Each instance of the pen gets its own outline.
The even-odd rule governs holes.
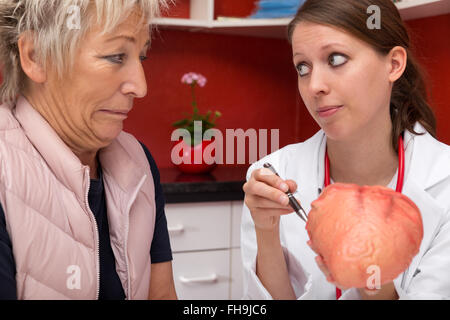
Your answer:
[[[289,199],[289,203],[290,205],[294,210],[297,215],[305,222],[307,222],[307,215],[304,210],[295,198],[292,193],[288,190],[289,191],[285,192]],[[266,168],[270,170],[276,175],[279,177],[278,173],[276,171],[270,163],[265,163],[263,168]]]

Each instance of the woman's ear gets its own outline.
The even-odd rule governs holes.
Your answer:
[[[395,46],[390,52],[388,56],[388,60],[390,65],[389,72],[389,79],[392,83],[399,79],[403,74],[406,68],[407,64],[407,53],[406,51],[403,47],[399,46]]]
[[[37,61],[35,52],[35,48],[33,36],[31,32],[24,32],[19,36],[18,45],[19,52],[20,56],[20,60],[22,69],[27,76],[33,81],[37,83],[44,83],[46,80],[46,73],[41,64]]]

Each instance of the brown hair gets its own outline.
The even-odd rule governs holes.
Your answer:
[[[406,68],[402,76],[394,83],[390,104],[390,112],[393,128],[391,137],[394,150],[398,151],[398,137],[405,129],[415,134],[419,134],[412,129],[417,121],[434,137],[436,137],[436,120],[433,112],[427,101],[427,95],[423,72],[412,53],[410,39],[406,28],[396,7],[391,0],[307,0],[300,8],[288,27],[288,39],[292,44],[292,36],[296,26],[302,21],[306,21],[339,28],[353,35],[372,46],[379,53],[386,55],[396,46],[401,46],[406,50],[408,58]],[[370,5],[375,5],[380,8],[381,18],[381,29],[369,29],[366,24],[369,17],[367,11]]]

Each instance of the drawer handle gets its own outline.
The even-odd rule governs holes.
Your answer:
[[[179,224],[173,227],[168,227],[168,230],[170,234],[179,234],[183,232],[184,232],[184,226],[181,224]]]
[[[214,273],[209,276],[205,277],[199,277],[187,278],[183,276],[180,276],[179,278],[181,282],[186,284],[197,283],[213,283],[217,282],[218,278],[217,274],[215,273]]]

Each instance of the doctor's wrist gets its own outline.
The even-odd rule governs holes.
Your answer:
[[[255,228],[257,243],[259,248],[264,247],[268,248],[281,247],[280,235],[279,228],[279,223],[275,228],[271,229],[265,229]]]

